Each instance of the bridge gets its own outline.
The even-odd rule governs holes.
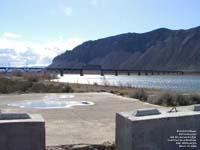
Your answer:
[[[53,73],[60,74],[60,76],[63,76],[65,74],[80,74],[80,76],[83,76],[85,74],[99,74],[102,76],[106,75],[107,74],[112,74],[116,76],[120,75],[121,74],[125,74],[129,76],[133,74],[140,75],[182,75],[186,72],[182,71],[178,71],[164,70],[142,70],[116,69],[111,69],[93,68],[89,68],[85,67],[77,69],[78,68],[49,68],[31,67],[0,67],[0,71],[3,72],[21,71],[26,72],[40,72],[45,71]]]

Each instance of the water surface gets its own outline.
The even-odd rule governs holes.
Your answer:
[[[149,88],[153,88],[166,89],[179,91],[188,92],[200,92],[200,76],[196,75],[178,75],[180,76],[172,75],[147,75],[149,76],[141,75],[142,76],[134,75],[129,76],[125,75],[121,75],[117,76],[113,75],[107,75],[103,76],[97,75],[86,75],[82,76],[78,75],[67,74],[62,77],[58,76],[60,78],[55,80],[55,81],[71,83],[88,84],[110,85],[123,86],[136,87]]]

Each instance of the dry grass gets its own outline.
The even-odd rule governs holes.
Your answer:
[[[59,84],[49,83],[38,81],[34,81],[25,79],[11,78],[4,77],[0,77],[0,93],[4,94],[13,93],[66,93],[73,92],[73,90],[69,85],[65,84]]]
[[[139,100],[154,104],[158,105],[167,106],[184,106],[194,104],[200,104],[200,94],[190,93],[185,94],[185,93],[171,91],[158,89],[139,88],[129,87],[107,86],[109,85],[104,86],[95,84],[94,85],[80,84],[70,84],[72,83],[68,84],[71,86],[75,93],[76,92],[107,92],[123,96],[139,99]]]
[[[195,104],[200,104],[200,96],[199,94],[195,94],[191,93],[192,94],[186,94],[174,92],[163,92],[165,93],[160,93],[160,94],[155,96],[154,99],[154,101],[149,100],[150,103],[152,103],[165,106],[183,106]]]
[[[129,97],[132,94],[130,93],[137,92],[138,90],[138,88],[130,87],[120,87],[116,86],[100,85],[96,84],[96,83],[92,85],[86,84],[70,83],[66,83],[68,84],[73,88],[74,92],[80,93],[85,92],[107,92],[119,95],[121,95]],[[152,95],[153,94],[158,93],[162,90],[156,89],[149,89],[143,88],[148,95]],[[60,84],[56,82],[55,82],[55,84]]]
[[[138,99],[143,101],[147,101],[148,99],[148,93],[143,89],[138,89],[129,94],[129,97]]]

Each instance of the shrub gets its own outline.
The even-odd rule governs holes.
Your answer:
[[[29,81],[32,82],[38,82],[40,80],[40,76],[36,74],[32,73],[24,73],[23,76],[24,79]]]
[[[200,95],[196,94],[193,94],[189,95],[189,100],[192,101],[192,104],[200,104]]]
[[[46,93],[47,92],[47,88],[44,84],[40,83],[33,83],[33,85],[29,90],[29,92],[41,93],[44,92]]]
[[[71,86],[62,84],[60,85],[49,84],[39,83],[34,83],[33,85],[29,90],[29,92],[40,93],[64,93],[64,92],[68,93],[72,93],[73,92],[73,88],[72,90]]]
[[[65,86],[65,88],[66,92],[71,93],[75,92],[74,91],[72,87],[68,85],[69,86]]]
[[[22,92],[26,92],[26,90],[30,88],[32,85],[32,83],[28,81],[22,81],[6,78],[0,78],[0,93],[7,93]]]
[[[93,83],[94,86],[98,86],[98,83],[96,82]]]
[[[188,99],[186,95],[180,94],[176,94],[176,106],[183,106],[192,104],[192,102]]]
[[[188,94],[186,95],[181,93],[171,92],[164,92],[150,98],[148,98],[148,102],[150,103],[166,106],[184,106],[194,104],[200,104],[200,95],[194,94]]]
[[[22,74],[22,77],[26,80],[33,82],[37,82],[41,80],[49,80],[57,78],[56,77],[56,75],[55,74],[51,74],[47,72],[43,71],[44,72],[27,72]]]
[[[156,96],[155,99],[155,103],[160,105],[169,106],[176,106],[177,102],[175,96],[175,94],[173,93],[166,92],[162,93]]]
[[[111,90],[110,89],[110,93],[115,94],[119,93],[117,92],[119,91]]]
[[[23,72],[19,70],[13,70],[10,74],[12,75],[10,76],[14,76],[21,77],[23,73]]]
[[[147,101],[148,97],[147,91],[146,93],[144,89],[138,89],[132,93],[129,94],[130,97],[133,98],[139,99],[143,101]]]
[[[4,93],[13,93],[17,92],[24,93],[28,92],[41,93],[61,93],[68,92],[66,93],[73,92],[73,90],[71,86],[64,84],[48,84],[40,82],[36,82],[24,80],[4,78],[0,78],[0,93],[6,94]]]

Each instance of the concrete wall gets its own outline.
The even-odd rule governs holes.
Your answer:
[[[177,112],[169,113],[163,112],[159,115],[141,116],[137,117],[133,115],[133,112],[117,113],[116,118],[116,138],[117,150],[181,150],[200,150],[200,112],[189,111],[183,112]]]
[[[30,119],[16,119],[4,120],[0,120],[0,150],[45,150],[45,125],[44,121],[41,117],[40,115],[30,115]]]

